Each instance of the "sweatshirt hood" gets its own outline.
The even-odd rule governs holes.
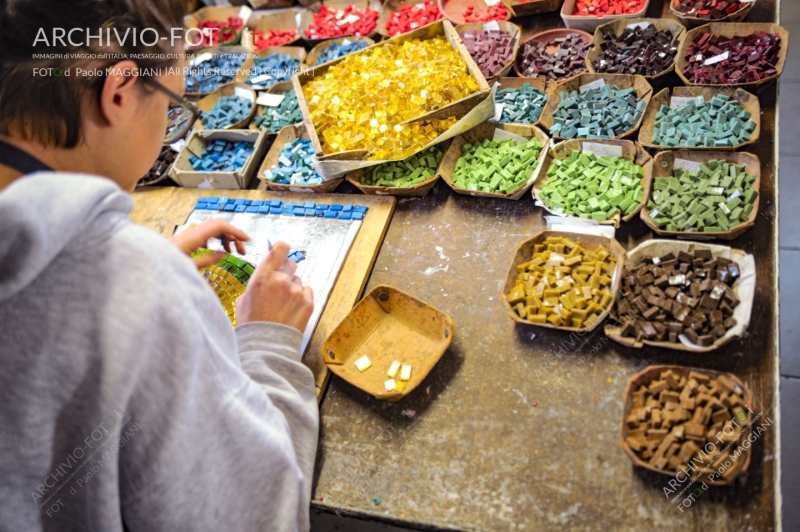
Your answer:
[[[31,174],[18,179],[0,193],[0,302],[21,291],[34,281],[63,250],[74,245],[85,245],[109,234],[121,223],[127,220],[133,204],[129,195],[110,179],[80,174],[47,172]]]

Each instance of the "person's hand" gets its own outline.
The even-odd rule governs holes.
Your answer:
[[[224,258],[227,253],[233,252],[234,245],[238,253],[244,255],[246,251],[243,241],[250,241],[249,236],[243,231],[220,219],[207,220],[198,225],[193,225],[170,239],[173,244],[184,253],[188,255],[199,249],[207,247],[209,238],[222,238],[225,251],[218,251],[192,258],[199,269],[215,264]]]
[[[314,307],[312,288],[302,285],[300,278],[294,275],[298,265],[286,259],[291,247],[286,242],[276,242],[270,253],[258,266],[250,278],[245,292],[236,302],[236,318],[238,324],[260,321],[272,322],[289,326],[303,332],[307,325]]]

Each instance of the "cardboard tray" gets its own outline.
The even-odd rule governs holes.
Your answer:
[[[421,197],[426,195],[436,184],[441,176],[441,169],[444,162],[444,156],[451,142],[448,140],[435,147],[442,152],[442,157],[434,175],[428,179],[410,187],[371,186],[362,184],[361,179],[367,170],[361,169],[357,170],[346,175],[346,180],[365,194],[370,195],[389,195],[401,197]]]
[[[742,4],[740,9],[735,12],[712,22],[716,23],[731,23],[740,22],[745,19],[757,0],[751,0],[750,2]],[[693,28],[702,25],[709,24],[709,20],[691,16],[684,15],[674,7],[674,3],[670,2],[670,14],[677,19],[688,28]]]
[[[476,13],[485,14],[487,4],[482,0],[438,0],[439,9],[447,20],[454,25],[463,24],[467,23],[463,15],[464,10],[469,6],[473,6]],[[517,16],[511,5],[511,0],[500,0],[506,7],[508,12],[507,16],[504,20],[508,21]]]
[[[644,188],[644,199],[639,204],[634,211],[624,217],[618,212],[611,220],[597,222],[602,225],[613,225],[618,228],[621,220],[627,222],[637,215],[645,205],[651,191],[653,176],[653,161],[649,154],[637,143],[627,140],[604,140],[572,139],[558,144],[549,150],[533,187],[533,196],[543,204],[545,203],[541,196],[541,188],[548,180],[547,172],[555,160],[561,160],[569,158],[574,150],[583,151],[584,144],[597,144],[610,147],[617,146],[621,148],[623,158],[634,162],[643,168],[643,176],[640,182]],[[551,210],[546,205],[542,207],[548,212],[556,216],[567,217],[568,215]]]
[[[739,88],[727,86],[691,86],[689,87],[675,87],[671,96],[669,88],[665,88],[653,97],[645,110],[638,138],[640,144],[648,148],[663,150],[689,149],[699,151],[732,151],[757,142],[760,136],[761,122],[761,111],[758,97]],[[756,128],[751,134],[750,140],[732,147],[669,147],[653,144],[653,133],[656,126],[656,116],[662,105],[670,106],[670,96],[685,97],[703,96],[706,101],[710,100],[714,95],[719,93],[724,94],[738,101],[743,109],[751,113],[751,119],[756,123]]]
[[[331,63],[334,61],[329,61],[316,66],[319,55],[335,43],[340,44],[340,45],[345,41],[351,42],[360,41],[366,42],[368,47],[374,45],[375,41],[368,37],[358,37],[351,36],[347,37],[341,37],[323,41],[313,47],[308,53],[305,59],[305,66],[309,69]]]
[[[347,5],[352,5],[359,8],[368,8],[379,13],[381,4],[379,0],[330,0],[318,1],[312,0],[308,2],[299,2],[307,7],[302,18],[302,24],[300,29],[301,37],[312,46],[330,39],[312,39],[307,37],[305,32],[313,22],[314,14],[318,12],[323,4],[330,9],[344,9]],[[367,35],[375,40],[379,37],[376,24],[376,29]],[[348,36],[353,37],[357,35],[343,35],[342,37]]]
[[[487,24],[497,25],[500,31],[510,34],[513,38],[512,54],[505,66],[500,71],[488,76],[484,76],[488,83],[508,74],[515,63],[519,49],[522,30],[517,24],[505,21],[495,21],[494,24],[490,22],[461,24],[455,27],[456,32],[460,35],[466,31],[475,30],[479,31],[484,29]]]
[[[518,323],[573,332],[591,332],[601,324],[609,314],[612,308],[618,292],[622,276],[622,270],[625,259],[625,250],[616,240],[601,236],[550,230],[544,230],[535,234],[529,239],[520,244],[513,259],[500,297],[508,316]],[[578,328],[553,325],[549,323],[541,324],[532,322],[522,318],[516,313],[506,297],[515,285],[518,275],[517,266],[531,260],[534,245],[541,243],[550,236],[565,237],[577,241],[586,249],[592,250],[602,245],[609,249],[616,261],[616,266],[612,276],[611,291],[612,298],[608,306],[600,316],[588,327]]]
[[[661,18],[643,18],[639,19],[619,19],[615,21],[598,26],[594,33],[592,42],[593,46],[587,53],[585,59],[587,68],[590,73],[597,73],[592,64],[603,55],[600,47],[605,33],[612,33],[617,37],[621,35],[629,25],[639,23],[648,22],[659,31],[668,31],[672,34],[673,38],[678,40],[678,48],[675,59],[681,48],[686,36],[687,31],[685,27],[674,20]],[[660,73],[653,76],[643,76],[650,82],[661,78],[674,71],[675,67],[675,61],[674,59],[670,66],[665,70]]]
[[[620,336],[621,326],[608,323],[603,330],[609,338],[623,345],[642,349],[645,345],[696,353],[706,353],[714,350],[741,336],[748,327],[752,310],[756,279],[755,258],[744,251],[726,246],[692,242],[653,239],[641,243],[627,254],[626,263],[632,266],[638,265],[644,257],[661,256],[670,252],[691,252],[697,249],[707,249],[711,251],[714,258],[721,256],[737,262],[739,264],[741,276],[732,287],[740,301],[733,314],[737,324],[726,332],[724,336],[716,340],[711,346],[703,347],[690,344],[664,342],[645,340],[638,342],[634,339]]]
[[[199,9],[183,18],[186,29],[197,29],[200,23],[207,20],[218,22],[227,22],[230,17],[238,17],[242,19],[243,28],[245,28],[253,10],[247,6],[208,6]],[[202,46],[186,46],[187,49],[195,50]],[[241,29],[238,36],[239,40],[239,44],[243,44],[241,39],[242,34]]]
[[[586,73],[558,83],[550,91],[547,104],[540,117],[539,125],[550,130],[554,123],[553,115],[561,100],[560,92],[567,92],[578,91],[579,87],[602,78],[605,83],[623,89],[634,87],[638,98],[645,101],[648,106],[653,94],[652,87],[643,76],[618,74],[594,74]],[[635,125],[629,130],[615,137],[615,139],[626,138],[634,134],[640,126],[647,111],[647,106]],[[553,136],[554,139],[569,140],[559,136]]]
[[[257,51],[254,46],[251,30],[258,30],[265,34],[272,30],[296,30],[296,36],[293,40],[283,44],[283,46],[288,46],[297,45],[302,38],[301,31],[301,27],[304,16],[305,9],[299,8],[291,8],[268,12],[263,12],[251,16],[247,22],[246,27],[250,30],[247,34],[244,44],[247,48],[253,52]],[[294,0],[286,0],[290,6]]]
[[[513,9],[515,16],[520,17],[557,11],[560,7],[563,0],[532,0],[528,2],[521,2],[518,0],[511,0],[510,5]]]
[[[555,83],[545,78],[502,77],[501,77],[496,79],[497,86],[497,90],[509,88],[520,89],[523,85],[528,84],[544,93],[547,95],[549,91]],[[531,124],[517,123],[512,123],[516,125],[536,125],[540,124],[538,118],[537,121]],[[500,124],[491,118],[487,121]]]
[[[251,101],[250,112],[246,118],[238,122],[222,128],[226,130],[233,129],[242,129],[248,125],[254,116],[256,109],[255,103],[256,93],[251,87],[243,83],[228,83],[198,101],[196,105],[199,109],[205,112],[210,112],[218,102],[221,97],[234,95],[249,99]],[[201,130],[206,129],[199,117],[193,127],[197,130]]]
[[[524,51],[524,45],[531,41],[543,42],[546,43],[555,39],[564,38],[569,35],[574,34],[580,36],[583,41],[587,43],[592,43],[592,35],[581,30],[564,28],[557,28],[537,33],[525,40],[519,48]],[[518,77],[530,79],[545,79],[551,84],[567,81],[581,75],[584,71],[573,76],[558,80],[553,80],[543,76],[538,76],[531,78],[524,75],[520,63],[522,60],[522,56],[518,51],[517,58],[513,64],[514,71]],[[553,55],[557,49],[555,46],[545,47],[546,54]]]
[[[706,163],[712,160],[721,160],[745,166],[748,172],[756,177],[751,187],[759,193],[761,175],[759,158],[754,154],[743,152],[719,151],[710,151],[700,152],[689,150],[680,150],[678,151],[662,151],[655,155],[654,162],[654,179],[671,177],[675,159],[681,159],[699,163]],[[654,223],[646,206],[640,212],[640,216],[644,223],[660,236],[670,236],[694,240],[712,240],[716,239],[729,240],[736,238],[754,226],[758,212],[760,196],[757,196],[748,220],[725,232],[713,233],[697,232],[669,231],[658,228]],[[651,191],[647,196],[646,201],[650,200]]]
[[[486,197],[519,200],[530,189],[543,165],[550,139],[541,129],[532,125],[510,124],[504,124],[492,122],[486,122],[460,135],[453,140],[445,153],[439,168],[440,175],[452,190],[459,194],[481,197]],[[535,166],[527,170],[530,174],[525,184],[508,194],[490,193],[459,188],[455,184],[452,178],[456,164],[462,155],[462,146],[467,143],[471,144],[487,139],[492,139],[496,130],[503,130],[529,139],[535,137],[541,142],[542,147]]]
[[[287,144],[299,138],[308,139],[309,137],[304,124],[296,124],[284,127],[276,136],[267,154],[257,172],[257,178],[265,184],[267,189],[277,191],[310,192],[320,193],[333,192],[344,179],[342,178],[331,179],[315,185],[281,184],[268,181],[265,177],[265,171],[277,166],[280,154],[280,150]]]
[[[264,92],[272,94],[276,94],[293,91],[293,86],[291,80],[277,83]],[[263,105],[256,105],[255,114],[254,112],[253,118],[250,122],[248,129],[259,132],[261,131],[255,124],[255,117],[263,113],[265,106]],[[273,133],[267,132],[267,136],[269,140],[270,144],[278,134],[280,132]]]
[[[247,84],[247,79],[250,75],[250,71],[255,65],[255,58],[263,58],[275,54],[288,55],[299,59],[300,63],[299,67],[301,74],[305,66],[303,63],[306,57],[306,51],[303,47],[295,46],[280,46],[276,47],[268,47],[256,53],[250,55],[240,69],[235,79],[236,82]]]
[[[784,69],[789,48],[789,32],[777,24],[765,23],[743,23],[739,22],[719,23],[715,22],[694,28],[687,32],[682,46],[678,51],[676,62],[676,72],[683,82],[687,85],[695,86],[699,85],[725,87],[758,87],[778,78]],[[692,83],[683,75],[688,62],[684,57],[688,48],[692,45],[699,34],[703,32],[708,32],[714,35],[730,38],[737,35],[742,36],[749,35],[757,31],[764,31],[768,33],[777,33],[781,39],[781,43],[778,55],[778,61],[775,66],[776,74],[756,82],[731,84],[700,84]]]
[[[494,114],[494,106],[493,95],[489,86],[469,54],[449,21],[443,20],[437,22],[366,48],[358,53],[391,43],[399,44],[415,39],[428,39],[443,35],[462,58],[469,73],[478,85],[479,89],[473,94],[438,109],[419,116],[414,121],[455,116],[458,122],[418,151],[420,151],[454,137],[483,122]],[[328,69],[350,56],[345,56],[323,65],[318,66],[291,78],[310,137],[320,164],[320,173],[325,177],[336,177],[363,168],[387,162],[386,160],[366,160],[367,150],[355,150],[324,154],[303,93],[302,85],[318,76],[324,75]]]
[[[577,1],[575,0],[565,0],[561,12],[561,17],[567,28],[571,28],[580,29],[592,33],[596,30],[598,26],[620,19],[626,20],[644,17],[648,10],[649,6],[650,0],[647,1],[642,11],[637,13],[622,15],[614,15],[601,17],[579,16],[573,15]]]
[[[171,179],[181,186],[191,188],[233,189],[233,190],[246,189],[254,173],[265,153],[267,145],[265,132],[260,133],[247,130],[204,130],[192,132],[185,145],[178,155],[169,173]],[[208,143],[220,139],[231,142],[244,141],[254,142],[254,151],[240,170],[232,172],[208,171],[194,171],[189,161],[189,155],[193,153],[199,156]]]
[[[393,12],[406,5],[421,4],[427,0],[385,0],[382,3],[379,13],[376,30],[379,35],[383,38],[391,38],[392,36],[388,33],[386,25]]]
[[[243,46],[215,46],[217,47],[199,48],[193,48],[190,52],[194,57],[198,57],[206,53],[210,53],[214,55],[243,54],[251,54],[250,50]],[[237,82],[245,80],[247,75],[242,76],[242,70],[252,65],[252,59],[248,56],[238,68],[239,72],[229,83]],[[190,98],[199,98],[207,95],[214,91],[210,91],[206,93],[198,93],[186,92],[186,96]],[[191,68],[192,57],[186,57],[184,67]],[[223,84],[213,90],[217,90],[225,84]],[[200,63],[194,66],[201,66],[204,63]]]
[[[448,315],[409,294],[391,286],[379,285],[369,292],[336,327],[322,345],[322,358],[329,370],[354,386],[379,399],[395,402],[409,394],[420,385],[450,345],[455,333],[454,322]],[[387,391],[383,384],[388,378],[387,371],[394,360],[412,366],[411,377],[402,391]],[[365,354],[373,365],[362,373],[353,364]]]
[[[671,370],[678,378],[683,377],[687,378],[692,371],[706,375],[713,379],[724,375],[743,390],[743,398],[746,404],[752,404],[752,391],[734,374],[705,369],[679,366],[658,365],[660,366],[649,366],[632,377],[626,386],[624,407],[621,424],[621,447],[631,460],[634,466],[672,477],[676,475],[675,471],[662,470],[651,466],[640,458],[630,447],[627,442],[629,430],[625,421],[631,412],[633,400],[632,395],[640,386],[647,385],[653,381],[659,379],[662,372]],[[751,447],[744,449],[739,460],[735,461],[731,468],[734,474],[727,479],[722,477],[709,479],[708,475],[714,472],[719,467],[713,467],[700,477],[700,481],[719,486],[732,484],[738,475],[747,470],[751,459]],[[745,426],[739,441],[744,441],[752,432],[752,427]]]

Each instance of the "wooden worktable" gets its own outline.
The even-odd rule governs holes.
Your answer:
[[[499,295],[516,246],[546,224],[529,195],[518,201],[482,199],[454,195],[442,181],[425,199],[400,199],[367,288],[388,283],[421,298],[451,315],[456,324],[455,342],[417,391],[398,403],[379,402],[337,378],[332,378],[321,407],[321,433],[313,496],[315,509],[365,516],[423,529],[574,531],[770,531],[779,529],[778,439],[777,182],[776,83],[758,91],[763,112],[761,140],[751,149],[762,161],[761,208],[755,227],[729,244],[755,254],[758,282],[748,336],[709,354],[690,354],[654,348],[640,350],[625,348],[606,339],[601,328],[572,344],[566,332],[516,325],[504,312]],[[756,441],[750,470],[731,488],[713,488],[682,512],[664,496],[669,477],[637,472],[619,446],[624,387],[630,377],[649,364],[677,364],[735,372],[751,387],[757,408],[776,423]],[[617,239],[628,249],[654,236],[638,218],[619,229]],[[521,20],[527,34],[562,25],[558,13]],[[747,21],[775,21],[777,0],[758,0]],[[650,17],[668,13],[661,0],[651,0]],[[670,75],[666,86],[681,85],[676,75]]]

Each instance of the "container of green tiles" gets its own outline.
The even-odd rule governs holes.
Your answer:
[[[433,188],[440,178],[440,170],[444,160],[444,155],[452,141],[447,140],[400,161],[394,161],[351,172],[345,175],[346,180],[367,195],[390,195],[404,197],[418,197],[425,196]]]
[[[256,107],[254,116],[250,123],[249,129],[256,131],[266,130],[268,140],[271,144],[282,128],[294,124],[299,124],[303,122],[302,114],[296,99],[292,102],[288,93],[294,94],[291,80],[275,84],[265,92],[276,96],[285,95],[279,103],[264,97],[264,92],[260,93],[256,101]],[[263,101],[267,100],[270,105],[259,105],[259,100]]]
[[[559,83],[552,88],[548,94],[548,101],[539,119],[539,125],[551,131],[555,123],[554,115],[558,110],[562,100],[561,96],[565,93],[583,93],[589,90],[596,89],[604,85],[623,90],[632,88],[637,100],[643,101],[645,106],[649,103],[653,94],[653,89],[649,82],[642,76],[636,75],[614,74],[592,74],[586,73]],[[645,112],[641,112],[635,120],[632,116],[628,127],[612,136],[604,137],[610,139],[617,139],[626,138],[634,134],[640,128]],[[555,133],[551,132],[551,137],[561,140],[574,137],[564,137],[561,131]],[[612,121],[620,118],[612,113],[607,118]],[[599,124],[605,127],[610,124]],[[602,109],[601,107],[594,110]]]
[[[547,92],[556,84],[544,78],[501,77],[497,79],[498,85],[498,93],[495,98],[495,116],[489,121],[510,124],[537,125],[547,101]],[[535,91],[535,94],[542,93],[544,100],[538,105],[525,96],[517,96],[513,106],[518,111],[523,108],[527,108],[527,115],[535,114],[535,119],[522,120],[509,118],[509,113],[505,103],[502,91],[509,89],[516,92],[520,91],[526,85],[530,85],[524,89]],[[538,109],[540,104],[542,110],[536,114],[534,108]],[[528,103],[519,103],[519,97],[523,97],[523,101]],[[498,106],[505,106],[501,108]]]
[[[621,220],[627,222],[637,215],[644,205],[652,184],[653,174],[653,161],[649,154],[635,142],[626,140],[606,140],[572,139],[558,144],[549,150],[533,187],[533,196],[542,203],[547,211],[558,216],[575,216],[594,220],[603,225],[613,225],[618,228]],[[583,155],[587,162],[591,161],[592,175],[577,168],[575,178],[580,181],[576,186],[568,185],[571,190],[564,202],[573,205],[578,209],[586,207],[586,211],[569,212],[569,204],[562,209],[555,205],[545,186],[551,178],[551,169],[575,160]],[[614,169],[614,160],[620,158],[631,162],[641,169],[627,176],[628,169]],[[606,213],[602,220],[594,213]]]
[[[670,95],[670,89],[664,89],[653,97],[645,112],[639,135],[639,143],[644,147],[657,149],[734,150],[756,142],[760,135],[760,103],[756,96],[739,88],[695,87],[675,87]]]
[[[744,152],[679,150],[658,152],[655,157],[653,186],[644,208],[640,212],[641,219],[657,234],[695,240],[709,240],[713,239],[730,240],[736,238],[753,226],[758,213],[760,180],[760,160],[756,155]],[[653,198],[657,192],[660,196],[657,203]]]
[[[530,189],[543,164],[550,141],[549,137],[537,127],[532,125],[504,124],[484,122],[453,139],[445,154],[439,169],[441,177],[456,193],[480,197],[488,197],[518,200]],[[533,160],[524,160],[518,155],[503,155],[499,149],[486,145],[511,140],[520,141],[536,139],[538,146],[538,152]],[[475,147],[480,145],[484,154],[476,152],[475,157],[481,164],[466,164],[458,162],[463,157],[474,158],[468,154],[470,146]],[[498,189],[497,184],[505,179],[519,184],[512,189],[504,191]],[[460,185],[462,174],[469,174],[467,181],[473,182],[479,188],[475,190]]]

